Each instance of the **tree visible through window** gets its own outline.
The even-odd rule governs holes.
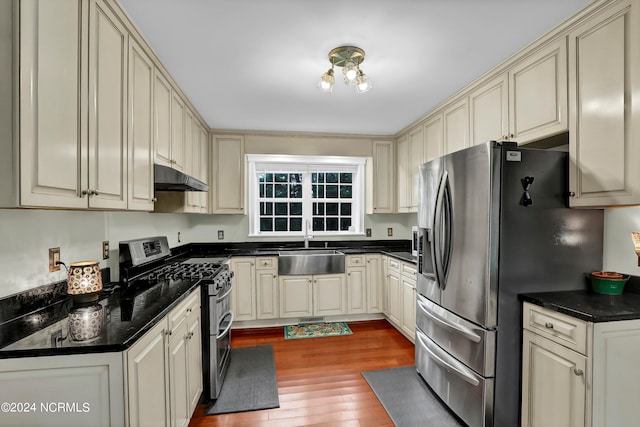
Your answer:
[[[355,234],[362,233],[363,221],[364,186],[363,181],[364,159],[348,157],[325,157],[249,155],[249,179],[250,235],[302,235],[306,232],[313,234]]]

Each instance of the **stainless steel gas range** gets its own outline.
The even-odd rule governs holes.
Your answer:
[[[226,263],[226,257],[213,257],[205,256],[191,257],[183,255],[172,255],[165,235],[119,242],[120,262],[120,283],[135,295],[135,289],[144,289],[160,283],[162,288],[169,288],[185,281],[190,281],[201,286],[203,372],[204,396],[212,400],[217,399],[228,367],[231,341],[231,327],[233,320],[230,297],[233,284],[232,280],[233,274]]]

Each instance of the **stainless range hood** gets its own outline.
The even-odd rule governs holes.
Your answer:
[[[154,187],[155,191],[171,191],[175,192],[194,191],[208,192],[209,188],[207,184],[182,172],[163,165],[154,164]]]

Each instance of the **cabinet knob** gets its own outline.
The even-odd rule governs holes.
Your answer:
[[[87,195],[89,194],[87,190],[82,190],[79,197],[82,198]]]
[[[575,197],[576,193],[575,195],[575,192],[571,191],[570,193],[569,191],[569,197]]]
[[[549,329],[553,329],[554,327],[553,323],[549,322],[546,322],[545,325],[546,328]]]
[[[278,276],[274,275],[273,274],[273,278],[276,278]]]
[[[573,371],[576,376],[580,376],[584,375],[584,374],[583,370],[576,368],[575,367]]]
[[[157,198],[155,197],[154,196],[151,200],[152,203],[156,203],[157,202]]]

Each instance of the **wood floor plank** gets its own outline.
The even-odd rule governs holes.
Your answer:
[[[354,334],[348,336],[291,340],[285,340],[282,328],[243,329],[232,331],[232,347],[236,348],[269,344],[273,346],[280,404],[279,408],[257,411],[209,416],[204,415],[205,404],[199,405],[190,422],[189,427],[292,427],[303,426],[326,427],[392,427],[393,423],[360,372],[410,365],[414,365],[414,345],[384,320],[348,323]]]

